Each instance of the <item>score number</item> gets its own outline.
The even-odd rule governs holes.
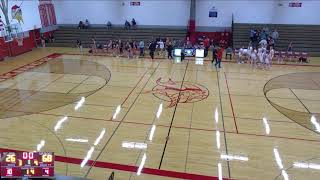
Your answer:
[[[50,176],[51,174],[50,169],[48,168],[43,168],[43,176]]]
[[[13,171],[12,168],[7,168],[6,171],[6,176],[12,176],[13,175]]]
[[[52,155],[50,154],[43,154],[42,157],[42,162],[48,163],[52,162]]]
[[[28,169],[25,169],[25,171],[24,175],[27,176],[31,176],[35,175],[35,170],[32,168]]]
[[[7,154],[6,157],[6,162],[9,163],[15,163],[16,161],[16,155],[14,154]]]
[[[34,159],[34,153],[32,152],[23,152],[23,159],[26,160],[30,160]]]

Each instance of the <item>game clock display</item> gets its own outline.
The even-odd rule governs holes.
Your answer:
[[[40,178],[54,178],[54,154],[50,152],[4,152],[0,154],[1,166],[1,173],[0,171],[1,178],[17,178],[21,177]]]

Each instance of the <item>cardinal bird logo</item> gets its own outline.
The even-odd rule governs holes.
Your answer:
[[[20,25],[22,21],[23,24],[24,23],[23,21],[22,12],[22,11],[20,7],[21,6],[15,5],[13,7],[12,5],[11,12],[12,19],[16,19],[17,20]]]
[[[162,81],[161,82],[162,78],[158,78],[156,82],[157,85],[150,91],[145,92],[147,93],[151,93],[156,97],[170,103],[167,107],[169,108],[174,107],[179,103],[192,103],[204,100],[205,99],[209,96],[209,92],[207,88],[201,85],[195,83],[187,82],[176,82],[169,78],[167,81]]]

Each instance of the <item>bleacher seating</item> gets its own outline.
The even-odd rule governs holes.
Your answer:
[[[164,38],[168,37],[174,40],[180,40],[186,37],[187,30],[180,28],[167,28],[163,27],[155,28],[156,27],[150,28],[146,28],[148,27],[134,29],[130,30],[126,30],[122,27],[115,27],[109,30],[105,27],[92,27],[88,29],[78,29],[74,26],[60,26],[54,35],[55,41],[56,42],[48,44],[48,46],[61,47],[76,47],[76,40],[79,39],[82,41],[83,47],[89,47],[92,42],[91,39],[94,35],[98,44],[105,44],[109,40],[113,39],[116,40],[120,39],[125,41],[128,40],[139,40],[137,41],[143,40],[147,43],[153,39],[160,38],[158,37]]]
[[[233,26],[233,44],[234,48],[238,48],[242,46],[247,47],[250,40],[249,35],[250,29],[261,29],[264,27],[268,27],[271,32],[275,27],[279,34],[279,38],[276,42],[276,50],[281,51],[286,51],[289,43],[291,40],[293,43],[293,51],[298,52],[307,52],[311,56],[320,56],[320,25],[288,25],[266,24],[253,24],[235,23]]]

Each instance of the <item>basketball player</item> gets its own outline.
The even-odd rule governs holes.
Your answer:
[[[97,46],[95,38],[93,38],[91,39],[93,44],[92,45],[92,49],[93,53],[96,53],[97,51]]]
[[[240,48],[238,53],[237,62],[239,64],[241,64],[242,60],[242,56],[243,48]]]
[[[127,42],[125,48],[128,54],[127,55],[128,59],[132,59],[133,57],[132,48],[131,43]]]
[[[163,56],[164,50],[163,52],[164,48],[164,43],[160,37],[160,41],[158,42],[160,50],[159,55],[159,56]]]
[[[172,43],[168,41],[166,44],[167,48],[167,55],[168,59],[173,59],[172,54],[173,48]]]
[[[252,66],[252,68],[256,68],[257,60],[257,50],[255,49],[254,48],[251,54],[250,61],[250,62]]]
[[[79,40],[77,40],[77,47],[79,48],[81,55],[83,52],[82,42]]]
[[[157,47],[157,43],[158,42],[154,41],[150,43],[152,44],[149,45],[149,51],[151,52],[149,52],[151,59],[154,59],[154,53]]]
[[[215,65],[216,68],[217,66],[218,64],[218,68],[221,68],[221,63],[224,50],[221,46],[217,53],[217,59]]]
[[[112,40],[109,40],[109,42],[107,42],[106,46],[105,44],[106,52],[108,55],[111,49],[112,51]]]
[[[257,53],[260,64],[263,64],[263,48],[259,47],[261,48],[258,48],[258,53]]]
[[[248,47],[246,56],[249,64],[251,61],[251,55],[253,51],[253,47],[251,46],[251,42]]]
[[[123,42],[119,39],[118,44],[118,51],[119,49],[118,53],[119,52],[118,56],[120,57],[123,53],[124,46]]]
[[[270,64],[271,66],[274,56],[275,52],[273,46],[270,46],[270,53],[269,51],[270,57]]]
[[[264,68],[265,70],[269,70],[270,68],[270,58],[271,58],[270,54],[266,53],[268,52],[266,50],[264,53]]]
[[[42,47],[45,48],[46,46],[46,44],[45,39],[43,35],[41,35],[41,39]]]
[[[138,54],[138,50],[139,52],[138,47],[138,43],[135,41],[133,41],[132,46],[132,50],[133,56],[134,58],[138,58],[139,57]]]

